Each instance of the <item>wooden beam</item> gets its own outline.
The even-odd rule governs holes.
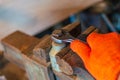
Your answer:
[[[17,31],[13,33],[4,38],[2,41],[3,47],[4,45],[5,52],[4,56],[10,61],[20,67],[27,72],[28,78],[30,80],[54,80],[54,77],[49,63],[48,62],[43,64],[41,60],[39,58],[39,60],[34,56],[33,51],[34,47],[41,41],[43,40],[41,39],[39,39],[28,35],[19,31]],[[43,46],[44,48],[44,45],[40,45]]]
[[[36,55],[36,59],[37,57],[41,62],[45,63],[50,62],[49,56],[49,52],[51,47],[52,42],[51,37],[50,35],[45,35],[41,40],[34,48],[33,51],[35,57]]]

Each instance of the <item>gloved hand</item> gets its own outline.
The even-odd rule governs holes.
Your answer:
[[[101,34],[93,32],[93,33],[90,34],[87,38],[87,44],[86,44],[79,40],[74,40],[70,45],[71,49],[79,55],[82,59],[84,63],[86,68],[96,79],[97,80],[117,80],[118,76],[120,73],[120,35],[114,32],[105,34]]]

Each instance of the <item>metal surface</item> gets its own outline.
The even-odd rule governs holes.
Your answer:
[[[52,34],[52,36],[51,36],[53,40],[54,41],[58,43],[60,43],[69,42],[69,43],[76,39],[76,38],[72,36],[73,35],[68,34],[70,33],[68,32],[63,29],[58,29],[60,30],[55,30]],[[77,37],[77,39],[79,39],[83,41],[84,43],[86,39],[86,38],[89,34],[95,30],[96,30],[96,28],[92,26],[88,28],[85,32],[85,33],[83,33]],[[88,32],[86,32],[86,31],[87,31]]]
[[[69,42],[73,41],[75,38],[69,34],[70,33],[62,29],[58,29],[60,30],[55,30],[52,34],[52,38],[54,41],[58,43]]]

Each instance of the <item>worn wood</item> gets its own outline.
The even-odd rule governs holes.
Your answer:
[[[69,76],[63,73],[59,73],[55,71],[54,72],[57,76],[58,80],[76,80],[77,78],[77,76],[75,75]]]
[[[33,52],[32,51],[34,47],[40,40],[36,38],[30,36],[19,31],[17,31],[9,35],[3,39],[2,38],[2,43],[4,47],[5,51],[5,54],[4,54],[7,59],[14,63],[22,68],[24,68],[23,61],[23,59],[21,55],[23,54],[28,56],[32,55]]]
[[[6,80],[28,80],[27,75],[26,77],[26,72],[23,70],[19,68],[19,67],[12,63],[7,60],[4,56],[4,52],[2,51],[0,51],[0,76],[5,76]],[[0,79],[1,80],[1,77]]]
[[[2,41],[3,47],[4,45],[5,52],[4,56],[10,61],[20,67],[27,72],[27,73],[29,80],[54,80],[53,74],[50,67],[50,64],[48,63],[45,64],[41,63],[40,58],[38,61],[38,58],[34,55],[33,54],[33,50],[36,45],[39,44],[40,41],[42,41],[42,39],[40,39],[30,36],[19,31],[17,31],[13,33],[3,39]],[[44,46],[45,49],[46,47],[45,47],[42,42],[42,45],[40,46]],[[47,45],[47,42],[46,43]]]
[[[58,80],[95,80],[87,71],[81,68],[75,67],[77,68],[73,68],[74,70],[74,75],[68,75],[63,73],[59,73],[54,71],[55,75],[56,73],[57,75]]]
[[[55,56],[59,56],[61,58],[67,54],[70,50],[70,47],[68,46],[64,48]]]
[[[68,64],[69,62],[69,66],[70,65],[73,67],[80,67],[84,68],[83,62],[82,61],[80,57],[75,53],[71,50],[66,54],[68,55],[65,55],[62,59],[66,61]]]
[[[27,56],[23,55],[24,57],[25,65],[25,69],[28,75],[29,80],[54,80],[53,72],[51,72],[50,64],[48,65],[44,65],[39,63],[39,60],[38,62],[33,59],[33,57],[29,58]],[[34,58],[35,58],[35,57],[34,56]]]
[[[62,56],[64,57],[59,57],[59,55],[56,56],[57,62],[60,67],[60,68],[62,71],[64,73],[68,75],[73,75],[73,71],[74,72],[72,68],[76,67],[80,67],[84,68],[83,62],[82,61],[77,54],[76,54],[72,51],[71,51],[69,47],[70,52],[69,50],[66,54],[67,55]],[[64,54],[63,50],[61,51],[60,52],[60,53],[63,52]]]
[[[38,43],[40,40],[34,37],[28,35],[22,32],[18,31],[15,32],[9,35],[3,39],[2,40],[2,44],[6,46],[8,46],[14,49],[16,49],[17,52],[17,49],[22,53],[29,56],[30,55],[32,54],[32,47],[33,49],[35,45],[38,44]]]
[[[52,42],[51,37],[50,35],[47,35],[43,37],[39,43],[35,46],[33,50],[34,56],[36,56],[41,62],[45,63],[50,62],[49,56],[49,52],[51,47]]]
[[[59,67],[61,71],[62,72],[68,75],[73,75],[73,70],[70,64],[64,60],[59,58],[59,57],[56,56],[56,60]]]
[[[26,72],[14,64],[9,62],[4,65],[3,66],[5,67],[1,68],[0,69],[0,75],[4,75],[6,79],[7,80],[28,80],[27,75],[26,77]]]
[[[77,21],[73,23],[66,26],[61,29],[63,29],[71,34],[72,36],[77,37],[81,32],[81,26],[80,22]]]

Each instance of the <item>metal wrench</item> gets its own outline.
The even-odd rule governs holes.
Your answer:
[[[98,29],[92,26],[91,26],[87,29],[81,34],[76,38],[71,35],[70,34],[70,33],[63,29],[60,29],[53,31],[52,36],[51,35],[52,40],[56,42],[57,43],[66,43],[66,42],[70,43],[74,40],[76,39],[80,39],[81,41],[86,42],[86,37],[91,33],[95,31],[95,32],[99,30]]]

